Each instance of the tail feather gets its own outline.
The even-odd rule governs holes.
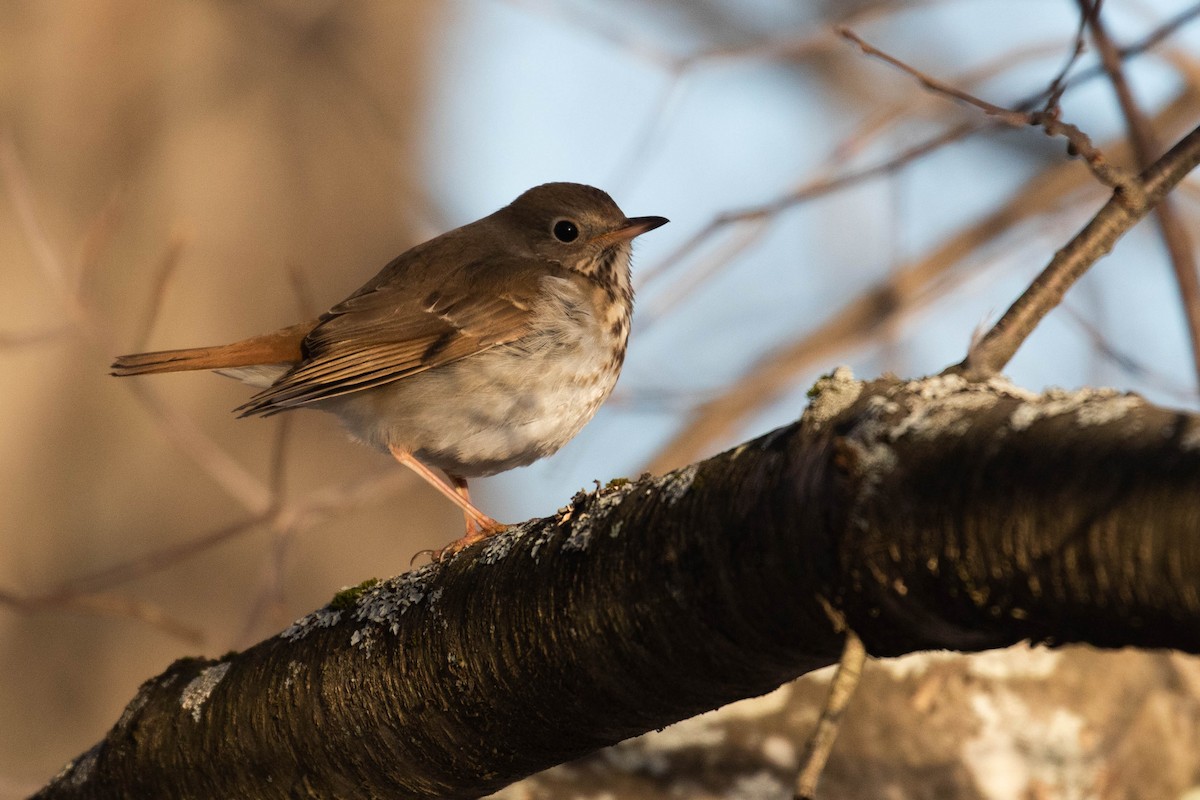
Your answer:
[[[302,343],[306,335],[315,327],[316,321],[311,321],[274,332],[226,345],[152,352],[118,356],[111,365],[113,376],[124,376],[194,370],[216,370],[300,362],[303,358]]]

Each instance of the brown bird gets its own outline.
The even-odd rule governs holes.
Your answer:
[[[111,366],[116,376],[212,369],[263,389],[237,410],[241,416],[270,415],[298,407],[333,412],[357,439],[394,457],[464,510],[466,534],[433,555],[437,561],[505,527],[470,503],[466,478],[496,474],[552,454],[578,433],[612,391],[623,363],[632,310],[631,240],[668,222],[660,216],[627,218],[605,191],[579,184],[552,183],[532,188],[499,211],[419,245],[398,256],[365,285],[317,319],[227,345],[119,356]],[[447,482],[429,467],[445,471]]]

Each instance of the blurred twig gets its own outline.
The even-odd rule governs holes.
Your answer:
[[[70,580],[50,591],[31,595],[0,589],[0,602],[22,611],[72,610],[133,618],[194,642],[201,636],[196,629],[171,617],[154,604],[109,593],[109,589],[166,568],[265,525],[276,534],[276,547],[272,553],[275,574],[282,574],[282,559],[289,537],[349,507],[366,502],[403,485],[403,475],[395,470],[346,485],[310,492],[304,499],[290,502],[284,496],[286,421],[278,429],[268,483],[264,484],[241,467],[185,417],[149,391],[143,382],[126,383],[158,423],[161,431],[250,512],[244,519],[171,546],[145,553],[127,561]],[[30,187],[10,138],[0,140],[0,171],[23,229],[47,281],[54,287],[69,318],[68,326],[41,334],[41,338],[76,331],[105,353],[111,352],[110,337],[82,301],[78,280],[73,284],[38,220]],[[182,237],[175,237],[165,252],[141,329],[143,337],[149,331],[182,248]],[[112,232],[116,219],[116,205],[111,200],[90,228],[84,251],[84,264],[97,262]],[[37,335],[26,335],[25,341],[37,340]]]
[[[1200,282],[1193,245],[1169,197],[1164,197],[1153,211],[1168,254],[1180,295],[1189,336],[1194,370],[1200,385]],[[1089,13],[1088,0],[1078,0],[1105,70],[1108,75],[1125,119],[1130,143],[1139,169],[1146,169],[1154,161],[1159,149],[1152,127],[1133,95],[1133,90],[1126,79],[1120,53],[1108,33],[1097,7]]]
[[[856,690],[867,655],[863,643],[855,633],[847,629],[845,646],[829,689],[828,697],[823,707],[815,730],[807,745],[806,752],[796,781],[794,793],[796,800],[814,800],[818,783],[833,747],[842,718]]]
[[[1062,121],[1056,108],[1037,111],[1025,111],[999,106],[931,76],[871,45],[848,28],[842,27],[838,31],[843,37],[856,44],[865,54],[879,59],[907,73],[929,90],[980,110],[990,117],[1013,127],[1040,126],[1049,136],[1062,135],[1069,143],[1072,153],[1080,155],[1096,177],[1107,186],[1122,188],[1128,195],[1140,190],[1137,181],[1128,171],[1114,165],[1091,141],[1090,137],[1075,125]],[[1060,93],[1062,89],[1054,88],[1051,93]]]
[[[71,334],[72,329],[69,325],[38,330],[6,332],[0,330],[0,349],[16,348],[62,340]]]
[[[274,544],[285,552],[290,538],[352,508],[358,507],[392,494],[407,483],[408,475],[397,470],[389,469],[374,476],[314,492],[303,500],[280,502],[267,512],[251,516],[187,540],[141,554],[133,558],[84,575],[76,576],[45,592],[23,594],[0,588],[0,603],[21,611],[80,611],[127,617],[138,620],[190,641],[198,641],[202,636],[195,628],[172,617],[153,604],[111,593],[112,588],[162,571],[222,544],[248,534],[260,526],[266,526],[275,533]],[[255,613],[248,617],[247,627],[259,618]],[[270,592],[263,592],[262,597],[270,599]],[[272,552],[271,558],[277,559],[281,554]]]
[[[176,231],[172,235],[156,269],[153,276],[149,301],[145,305],[142,318],[132,339],[132,349],[139,350],[146,347],[165,299],[170,280],[174,275],[181,260],[187,238],[182,232]]]
[[[1062,312],[1080,328],[1093,348],[1103,359],[1128,376],[1171,397],[1177,402],[1194,403],[1200,398],[1200,393],[1195,389],[1190,389],[1173,378],[1174,376],[1152,369],[1135,356],[1117,347],[1101,329],[1091,321],[1087,315],[1072,307],[1070,303],[1064,302],[1060,307]]]
[[[63,262],[55,252],[36,212],[33,194],[11,137],[0,135],[0,171],[24,233],[47,282],[56,291],[69,323],[91,343],[107,355],[112,353],[111,339],[88,310],[76,288],[68,278]],[[189,419],[169,408],[141,382],[131,381],[128,385],[158,423],[162,432],[196,462],[224,489],[251,511],[262,511],[269,504],[269,493],[263,485],[208,437]],[[115,217],[102,212],[102,219],[113,221]]]
[[[900,312],[908,313],[934,296],[928,291],[933,282],[981,247],[1022,221],[1046,212],[1082,185],[1086,174],[1069,161],[1052,166],[1030,180],[1002,206],[943,241],[932,253],[901,268],[845,305],[822,324],[769,351],[719,395],[699,407],[665,446],[651,459],[646,469],[657,474],[689,462],[732,433],[745,418],[777,400],[798,374],[825,359],[867,343],[882,324]],[[1186,87],[1154,120],[1159,129],[1172,130],[1194,117],[1200,107],[1200,97],[1193,87]],[[1127,145],[1117,142],[1104,145],[1118,158],[1127,152]]]
[[[985,118],[965,120],[875,165],[837,175],[832,170],[862,150],[898,120],[912,112],[912,101],[905,100],[867,120],[856,132],[838,145],[831,157],[823,161],[830,166],[823,173],[784,195],[763,204],[719,214],[674,251],[650,268],[641,270],[637,277],[639,289],[644,289],[680,264],[695,256],[707,242],[728,227],[738,229],[730,242],[691,267],[684,279],[638,313],[638,327],[643,333],[657,323],[732,260],[759,241],[769,229],[773,217],[794,206],[872,179],[892,175],[909,164],[946,146],[983,131],[993,129],[995,124]],[[1028,48],[1020,54],[1010,53],[959,76],[958,82],[970,87],[1025,59],[1045,55],[1049,45]],[[1074,61],[1073,55],[1049,87],[1021,100],[1016,106],[1022,113],[1054,98],[1063,90],[1102,75],[1103,71],[1093,70],[1067,82],[1065,74]],[[1144,53],[1146,46],[1133,46],[1126,49],[1130,55]],[[1157,31],[1152,35],[1156,41],[1161,38]]]
[[[202,644],[204,638],[203,633],[197,628],[181,621],[166,612],[158,605],[124,596],[105,593],[73,592],[65,595],[22,596],[0,588],[0,604],[24,613],[72,611],[103,616],[111,616],[136,620],[194,645]]]

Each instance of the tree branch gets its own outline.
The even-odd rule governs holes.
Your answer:
[[[1092,265],[1111,250],[1117,240],[1161,201],[1200,161],[1200,127],[1194,129],[1161,158],[1143,171],[1138,181],[1139,189],[1131,194],[1118,188],[1107,203],[1073,239],[1057,253],[1042,272],[990,330],[972,347],[965,360],[951,369],[981,377],[993,375],[1005,366],[1038,323],[1059,303],[1066,292]]]
[[[1198,384],[1200,384],[1200,282],[1195,255],[1185,226],[1176,211],[1169,197],[1165,197],[1155,209],[1154,213],[1178,286],[1191,348],[1193,367]],[[1130,143],[1139,168],[1144,169],[1152,164],[1159,150],[1152,124],[1135,99],[1132,88],[1126,79],[1120,51],[1110,37],[1104,24],[1098,6],[1088,13],[1084,4],[1084,14],[1105,71],[1108,75],[1125,119]],[[1082,5],[1087,0],[1079,0]]]
[[[715,446],[732,441],[731,436],[750,415],[777,400],[803,372],[850,349],[864,345],[886,325],[893,324],[901,312],[909,312],[938,295],[932,288],[971,254],[1022,222],[1048,212],[1083,184],[1083,176],[1071,162],[1063,162],[1045,170],[1013,194],[999,208],[947,238],[928,255],[900,267],[812,329],[771,349],[731,384],[728,390],[699,406],[646,466],[649,472],[662,473],[707,455]],[[1160,129],[1179,129],[1194,122],[1197,111],[1197,96],[1189,91],[1182,93],[1156,116],[1155,123]],[[1114,140],[1103,148],[1117,159],[1124,159],[1129,148]]]
[[[876,657],[933,648],[978,651],[1021,641],[1200,649],[1200,416],[1159,409],[1134,396],[1099,390],[1033,395],[998,379],[975,384],[953,374],[916,381],[857,382],[843,369],[818,382],[802,420],[694,466],[578,495],[555,517],[527,522],[446,562],[344,593],[276,637],[217,661],[185,659],[143,685],[107,738],[67,767],[38,797],[475,797],[536,771],[739,698],[755,696],[838,658],[844,622]]]

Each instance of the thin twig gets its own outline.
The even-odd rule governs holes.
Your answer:
[[[57,293],[68,321],[92,343],[106,352],[111,353],[111,339],[87,308],[68,275],[63,262],[52,246],[36,210],[31,187],[10,136],[0,136],[0,171],[24,233],[46,280]],[[190,419],[168,407],[140,381],[130,381],[125,383],[151,412],[164,434],[192,458],[224,489],[253,513],[265,510],[270,504],[269,492],[257,479],[202,432]]]
[[[1109,339],[1101,329],[1087,315],[1076,309],[1067,301],[1060,306],[1062,312],[1079,327],[1096,353],[1121,372],[1141,385],[1151,387],[1178,402],[1195,404],[1200,398],[1200,392],[1175,380],[1175,376],[1153,369],[1130,353],[1121,349]]]
[[[1194,371],[1200,386],[1200,280],[1193,246],[1170,198],[1166,196],[1153,211],[1167,251],[1179,292],[1189,336]],[[1084,10],[1092,38],[1101,57],[1101,61],[1115,92],[1125,120],[1131,146],[1139,168],[1144,169],[1150,165],[1157,154],[1158,148],[1152,127],[1135,99],[1124,72],[1119,51],[1110,37],[1098,11],[1088,14],[1088,0],[1078,0]]]
[[[187,238],[181,231],[175,231],[172,235],[155,271],[152,279],[150,299],[146,304],[142,317],[132,341],[134,350],[140,350],[146,347],[164,302],[170,282],[181,261]]]
[[[837,737],[842,717],[857,688],[866,659],[866,652],[862,641],[851,631],[847,631],[845,645],[830,686],[829,693],[814,731],[808,743],[795,786],[795,800],[814,800],[818,783]]]
[[[123,209],[120,192],[113,191],[99,213],[94,215],[84,236],[76,275],[74,281],[74,293],[81,297],[88,291],[91,278],[101,260],[102,253],[108,249],[117,229]]]
[[[55,588],[35,597],[41,601],[58,600],[82,594],[91,594],[159,572],[189,558],[246,534],[267,521],[267,515],[251,515],[232,523],[195,537],[140,554],[125,561],[96,570],[90,573],[74,577]]]
[[[1056,109],[1037,111],[1023,111],[1002,107],[957,88],[923,72],[893,56],[869,44],[850,29],[843,27],[837,30],[843,37],[854,43],[867,55],[883,61],[908,74],[933,93],[942,95],[982,111],[988,116],[1012,127],[1039,126],[1050,136],[1061,136],[1068,141],[1070,153],[1079,155],[1102,183],[1111,187],[1120,188],[1131,195],[1139,191],[1137,181],[1127,171],[1113,165],[1082,130],[1073,124],[1062,121]]]
[[[994,375],[1005,366],[1035,327],[1061,300],[1067,290],[1100,258],[1108,253],[1117,240],[1144,216],[1200,162],[1200,127],[1196,127],[1140,176],[1140,191],[1133,198],[1119,190],[1078,234],[1058,252],[1043,271],[991,329],[971,349],[963,362],[946,370],[981,377]]]
[[[881,174],[890,174],[901,167],[908,160],[917,158],[932,150],[992,128],[992,124],[974,119],[961,124],[881,164],[840,177],[823,176],[777,199],[761,205],[719,215],[686,242],[651,268],[640,270],[638,277],[639,290],[643,289],[699,250],[705,242],[727,226],[741,224],[750,218],[769,215],[818,196],[848,187]],[[1050,86],[1023,99],[1014,106],[1017,111],[1027,114],[1040,106],[1052,107],[1062,93],[1104,75],[1103,67],[1087,68],[1068,81],[1063,77],[1075,61],[1073,56]],[[1200,3],[1151,31],[1143,39],[1119,50],[1122,59],[1142,55],[1200,14]],[[672,298],[648,311],[644,309],[639,315],[639,324],[643,332],[679,302]],[[765,233],[768,226],[758,226],[734,252],[739,254]],[[721,265],[713,259],[707,259],[706,275],[715,274]],[[691,278],[689,284],[698,285],[704,280]],[[965,75],[962,80],[972,82]],[[991,70],[980,70],[984,74]]]
[[[955,266],[1020,223],[1063,205],[1082,185],[1094,186],[1072,162],[1059,162],[1030,179],[998,209],[951,236],[929,254],[904,267],[851,300],[816,327],[772,349],[740,375],[726,390],[701,405],[644,468],[657,474],[694,461],[727,437],[750,415],[778,400],[802,371],[813,368],[823,360],[867,344],[884,323],[900,313],[910,313],[936,296],[928,289]],[[1186,86],[1156,117],[1155,125],[1162,129],[1175,130],[1196,118],[1198,97],[1195,91]],[[1116,157],[1124,158],[1128,145],[1120,141],[1105,145]]]
[[[107,593],[76,592],[63,595],[20,596],[8,590],[0,589],[0,604],[27,614],[52,611],[73,611],[96,615],[120,617],[139,621],[191,644],[198,645],[204,642],[203,633],[197,628],[177,619],[155,604],[133,598]]]
[[[742,226],[746,228],[728,247],[706,260],[706,266],[694,271],[686,283],[671,293],[669,299],[662,301],[639,317],[639,330],[643,333],[683,301],[697,287],[710,278],[720,266],[758,241],[768,228],[771,219],[791,207],[881,176],[892,174],[914,161],[961,138],[980,126],[968,121],[919,143],[884,161],[862,169],[836,176],[822,176],[776,199],[760,205],[723,213],[715,217],[700,231],[659,263],[654,270],[644,274],[643,283],[647,283],[693,255],[706,242],[728,226]]]
[[[60,326],[39,330],[8,332],[0,331],[0,349],[17,348],[63,340],[71,334],[72,330],[71,326]]]
[[[1068,88],[1067,79],[1068,74],[1084,51],[1086,46],[1084,37],[1087,24],[1088,12],[1086,8],[1081,15],[1073,41],[1072,51],[1064,65],[1050,83],[1046,91],[1046,97],[1045,110],[1058,108],[1061,98]]]

